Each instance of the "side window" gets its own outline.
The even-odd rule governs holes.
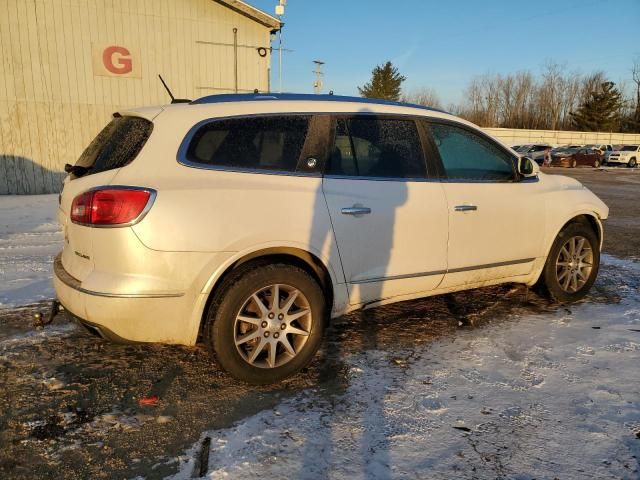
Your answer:
[[[363,117],[348,119],[337,119],[336,132],[334,147],[326,173],[332,175],[397,178],[426,178],[426,169],[419,135],[415,121],[406,119],[383,119],[372,117]]]
[[[238,168],[295,172],[297,168],[309,126],[309,116],[290,115],[292,116],[270,116],[213,120],[203,126],[196,132],[187,149],[186,156],[189,161],[205,165]]]
[[[486,181],[507,181],[514,178],[513,167],[513,158],[496,145],[484,138],[461,127],[441,124],[431,124],[430,128],[448,179],[457,180]]]

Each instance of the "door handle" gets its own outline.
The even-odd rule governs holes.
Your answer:
[[[454,207],[454,210],[457,212],[476,211],[477,211],[478,207],[475,205],[458,205]]]
[[[369,214],[371,213],[371,209],[367,207],[354,206],[352,207],[341,208],[341,213],[347,215],[360,215]]]

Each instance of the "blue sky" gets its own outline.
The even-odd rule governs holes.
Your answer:
[[[532,0],[528,1],[414,0],[288,0],[284,20],[286,24],[283,31],[285,47],[295,51],[283,54],[283,90],[304,93],[313,91],[313,59],[325,60],[325,90],[333,89],[336,94],[357,94],[357,87],[369,80],[372,67],[390,59],[407,78],[404,88],[409,89],[425,86],[437,90],[445,106],[459,100],[468,81],[472,76],[485,73],[508,73],[528,69],[537,74],[548,60],[565,65],[568,70],[588,73],[597,69],[605,70],[612,81],[630,80],[630,70],[634,58],[640,55],[640,0]],[[253,5],[273,15],[277,0],[247,0]],[[277,60],[274,55],[272,67],[272,88],[278,89]]]

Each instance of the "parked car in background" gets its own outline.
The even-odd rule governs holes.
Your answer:
[[[539,144],[521,145],[516,151],[522,155],[530,158],[540,165],[543,163],[545,150],[554,148],[550,144],[540,143]]]
[[[607,165],[626,165],[630,168],[634,168],[637,166],[640,159],[640,145],[624,145],[617,150],[610,153],[607,159]]]
[[[596,150],[600,152],[602,158],[604,158],[606,152],[610,152],[613,151],[613,146],[610,144],[587,144],[584,148],[589,148],[593,150]]]
[[[599,152],[583,147],[578,148],[565,148],[567,149],[557,151],[551,155],[551,166],[561,166],[574,168],[578,166],[589,166],[597,168],[601,166],[601,158]]]
[[[519,145],[512,145],[511,148],[516,151],[523,145],[517,144]]]
[[[65,239],[62,252],[54,260],[54,283],[59,302],[91,332],[107,339],[192,345],[203,341],[218,363],[233,376],[253,384],[274,383],[305,368],[319,347],[328,321],[349,311],[460,290],[513,282],[530,286],[539,285],[557,302],[579,301],[590,291],[598,272],[607,206],[574,178],[540,173],[536,163],[513,152],[471,123],[441,111],[415,105],[335,95],[212,95],[188,103],[120,111],[67,171],[58,212]]]
[[[553,155],[559,152],[568,150],[569,149],[578,149],[582,147],[583,147],[583,145],[573,144],[567,144],[569,145],[564,145],[558,146],[552,149],[551,154]]]

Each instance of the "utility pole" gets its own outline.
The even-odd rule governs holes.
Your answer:
[[[282,93],[282,56],[283,48],[282,29],[283,25],[282,18],[284,14],[286,3],[287,5],[287,0],[279,0],[279,1],[275,8],[275,12],[280,22],[280,28],[278,32],[279,40],[279,50],[278,48],[279,56],[279,93]]]
[[[320,94],[323,84],[321,77],[324,75],[321,70],[322,66],[325,62],[318,60],[314,60],[313,62],[316,66],[313,72],[315,74],[314,91],[315,94]]]

